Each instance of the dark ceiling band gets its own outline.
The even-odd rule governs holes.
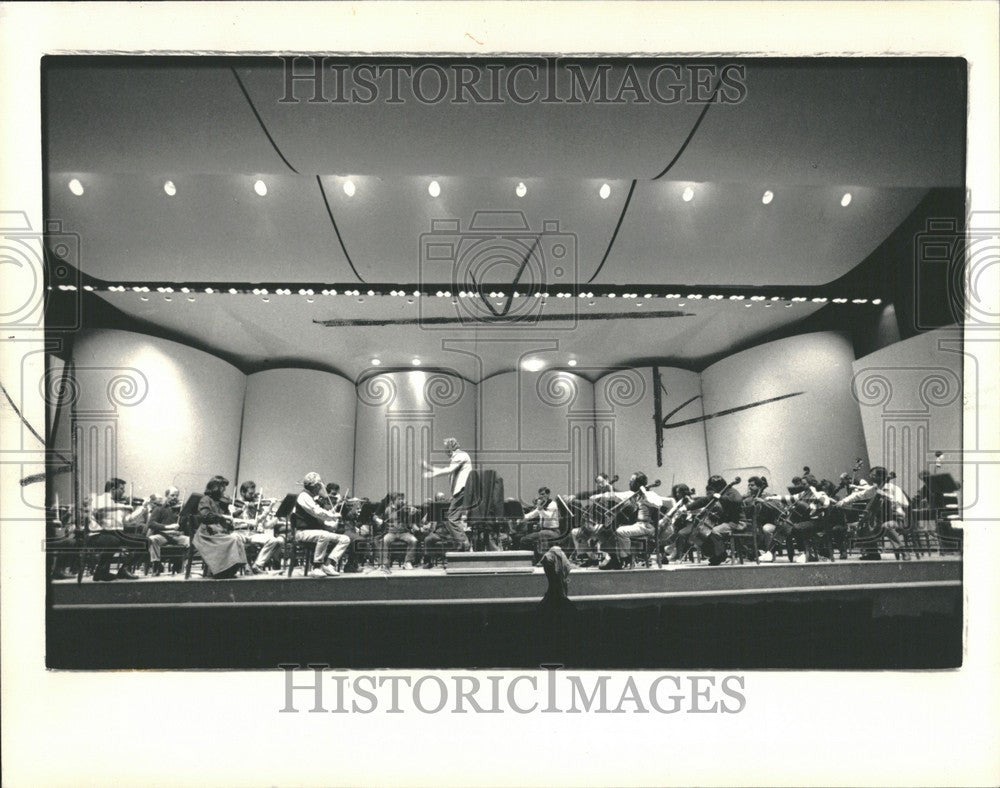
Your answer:
[[[601,320],[622,320],[660,318],[693,317],[695,314],[677,310],[659,310],[642,313],[626,313],[616,312],[593,313],[587,312],[555,314],[537,314],[501,321],[494,321],[485,316],[470,315],[451,317],[420,317],[399,319],[389,318],[357,319],[337,318],[325,320],[312,320],[314,324],[330,327],[373,327],[407,325],[448,325],[455,324],[473,328],[476,323],[485,322],[493,328],[500,322],[504,322],[514,325],[520,324],[531,325],[544,322],[563,322]]]
[[[591,284],[600,272],[608,259],[612,248],[618,235],[630,203],[637,181],[632,179],[631,185],[626,198],[620,215],[607,248],[601,261],[594,273],[586,283]]]
[[[300,174],[290,163],[283,154],[275,141],[269,132],[263,120],[257,110],[250,96],[238,74],[234,67],[229,67],[259,125],[274,150],[288,168],[295,174]]]
[[[333,214],[320,176],[316,174],[316,180],[329,218],[344,256],[352,271],[360,282],[368,284],[361,276],[355,267],[345,245]]]
[[[721,85],[721,80],[717,80],[716,85],[710,98],[701,111],[694,125],[681,146],[672,159],[660,173],[651,179],[654,181],[663,177],[677,162],[693,138],[705,116],[709,108],[715,101],[715,99]]]

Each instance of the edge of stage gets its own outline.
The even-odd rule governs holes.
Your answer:
[[[957,555],[899,561],[883,556],[882,560],[645,568],[621,571],[573,570],[569,580],[570,603],[555,607],[539,604],[548,584],[541,570],[520,574],[449,574],[441,570],[411,570],[321,578],[262,576],[216,581],[176,576],[107,583],[55,581],[48,584],[47,667],[57,669],[272,669],[281,664],[323,664],[341,668],[537,668],[544,663],[595,669],[917,669],[960,667],[962,660],[962,560]]]

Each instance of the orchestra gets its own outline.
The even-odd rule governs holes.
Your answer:
[[[530,551],[537,566],[550,547],[559,546],[575,567],[621,570],[655,558],[657,566],[706,562],[710,567],[729,562],[772,563],[785,554],[789,562],[845,559],[854,547],[862,560],[879,560],[884,539],[895,557],[904,560],[919,554],[911,545],[916,519],[936,521],[938,533],[951,544],[960,542],[960,532],[951,525],[957,511],[957,484],[948,475],[921,474],[923,486],[914,503],[894,481],[895,475],[880,465],[870,468],[870,482],[860,477],[860,458],[852,472],[839,474],[837,483],[818,478],[808,467],[792,479],[786,494],[771,493],[766,476],[752,475],[741,493],[741,479],[710,475],[701,494],[686,484],[673,484],[668,497],[659,495],[643,471],[632,472],[626,490],[615,490],[618,477],[598,472],[592,490],[558,495],[543,485],[530,506],[509,499],[501,510],[484,515],[466,493],[473,467],[469,456],[452,437],[444,442],[451,462],[438,468],[425,463],[425,478],[448,475],[448,489],[421,503],[410,503],[403,492],[390,492],[375,501],[342,493],[336,482],[325,485],[317,472],[304,474],[301,492],[267,498],[252,480],[241,483],[237,500],[227,498],[228,479],[212,476],[185,523],[178,486],[168,486],[162,497],[135,498],[125,494],[126,481],[110,478],[102,494],[85,499],[78,507],[57,507],[47,522],[47,544],[55,552],[83,547],[94,555],[93,581],[134,580],[136,566],[148,553],[147,572],[159,577],[167,564],[175,573],[187,555],[201,558],[205,577],[223,578],[281,572],[300,543],[312,553],[308,575],[315,578],[339,577],[341,572],[390,572],[397,560],[403,571],[446,567],[447,552],[471,550],[473,545]],[[67,578],[84,572],[82,564],[57,557],[51,564],[51,577]],[[289,510],[281,513],[279,503],[287,497]]]

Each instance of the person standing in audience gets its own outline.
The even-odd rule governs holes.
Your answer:
[[[167,545],[173,545],[186,549],[190,543],[189,537],[181,532],[179,527],[180,493],[178,488],[171,486],[164,492],[164,500],[151,511],[148,521],[148,531],[147,535],[149,555],[154,575],[162,574],[162,548]]]
[[[424,461],[422,466],[425,468],[424,477],[430,479],[443,475],[448,475],[451,500],[446,519],[450,538],[456,545],[458,550],[468,550],[470,545],[466,530],[468,515],[468,507],[465,498],[465,487],[472,468],[471,456],[460,447],[459,442],[453,437],[449,437],[444,440],[444,446],[450,456],[450,463],[446,466],[435,467]]]
[[[537,527],[533,530],[520,536],[518,540],[518,548],[524,550],[532,550],[534,554],[534,563],[540,561],[541,557],[549,548],[550,544],[561,537],[559,512],[557,503],[552,497],[550,489],[546,487],[539,487],[534,508],[524,516],[522,522],[526,527],[530,527],[530,521],[537,520]]]
[[[116,579],[136,579],[129,569],[129,550],[146,549],[146,538],[127,535],[125,529],[134,527],[143,521],[150,508],[149,501],[138,507],[133,507],[125,495],[126,483],[123,479],[113,478],[106,482],[104,494],[97,496],[91,508],[93,516],[101,530],[88,538],[88,546],[98,549],[99,559],[93,577],[94,581],[110,581]],[[113,576],[110,570],[115,555],[121,553],[119,572]]]
[[[295,541],[314,544],[313,568],[310,573],[312,577],[339,576],[339,562],[349,548],[351,541],[346,535],[336,533],[335,529],[340,518],[338,514],[322,505],[326,498],[324,486],[320,475],[314,471],[306,474],[302,482],[303,490],[297,497],[292,516],[296,520]]]
[[[263,501],[255,482],[249,480],[240,484],[240,498],[235,503],[241,515],[236,522],[237,528],[236,533],[248,544],[254,545],[257,549],[257,555],[251,566],[254,575],[264,573],[269,562],[284,544],[284,537],[274,533],[274,519],[272,515],[272,506],[278,502]]]
[[[193,539],[194,545],[214,579],[225,579],[234,577],[247,562],[243,539],[232,532],[232,518],[228,513],[229,499],[224,495],[229,482],[225,477],[216,474],[208,483],[204,494],[200,500],[196,519],[198,526]]]

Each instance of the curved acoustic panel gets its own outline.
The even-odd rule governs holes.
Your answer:
[[[360,63],[324,61],[323,80],[318,95],[313,82],[298,82],[294,87],[295,101],[286,101],[286,83],[281,61],[265,61],[236,67],[258,111],[286,157],[301,172],[403,175],[473,175],[477,176],[619,178],[654,177],[680,149],[704,106],[704,101],[684,99],[693,95],[689,88],[676,94],[668,89],[667,82],[690,83],[688,70],[679,78],[657,69],[659,61],[637,60],[630,64],[641,86],[659,78],[664,102],[635,100],[628,91],[617,102],[618,88],[627,77],[623,61],[601,66],[608,87],[601,102],[598,86],[591,101],[541,101],[519,101],[507,89],[507,76],[513,74],[517,96],[529,95],[515,61],[505,61],[498,90],[490,92],[488,83],[491,78],[482,61],[465,61],[482,72],[476,92],[498,98],[492,103],[452,101],[453,92],[437,102],[421,101],[418,96],[436,97],[435,74],[426,72],[419,92],[400,91],[400,101],[390,101],[388,76],[382,80],[384,90],[371,102],[338,100],[338,69],[349,71]],[[559,70],[563,97],[570,97],[572,74],[561,66],[536,60],[541,85]],[[588,82],[598,76],[598,69],[584,65]],[[312,72],[312,63],[303,62],[296,71]],[[409,61],[411,68],[419,69],[421,61]],[[445,69],[461,64],[448,62]]]
[[[630,475],[636,471],[645,472],[650,481],[660,479],[663,485],[657,492],[668,497],[674,484],[683,483],[701,488],[707,476],[707,467],[704,424],[698,419],[703,415],[700,375],[691,371],[668,367],[659,367],[662,416],[670,426],[663,429],[662,465],[657,466],[656,447],[656,426],[654,418],[654,381],[651,367],[623,367],[599,378],[595,383],[595,424],[597,428],[599,465],[606,471],[620,476],[619,489],[623,489]]]
[[[264,197],[255,192],[256,175],[176,175],[169,171],[162,174],[109,174],[90,172],[56,172],[48,180],[48,217],[62,221],[64,231],[80,234],[81,268],[85,273],[112,282],[120,280],[201,281],[220,279],[234,281],[355,281],[355,277],[340,248],[314,178],[292,175],[261,175],[267,191]],[[75,197],[66,184],[75,177],[84,185],[84,194]],[[164,181],[170,176],[177,192],[171,197],[164,190]]]
[[[379,499],[388,491],[404,491],[409,501],[420,501],[438,491],[449,492],[447,476],[426,481],[422,475],[422,462],[427,461],[439,466],[448,464],[449,458],[443,446],[444,438],[455,437],[475,458],[477,387],[448,372],[412,370],[401,372],[383,372],[362,381],[357,385],[357,415],[353,486],[358,495]]]
[[[104,481],[114,474],[129,481],[137,497],[161,492],[173,484],[185,494],[203,491],[207,481],[217,473],[235,481],[245,377],[237,368],[207,353],[152,336],[116,330],[96,330],[77,333],[73,346],[76,422],[82,494],[102,493]]]
[[[504,480],[506,496],[532,501],[541,485],[549,487],[554,494],[576,492],[590,488],[596,471],[593,384],[584,378],[569,372],[551,369],[537,372],[521,370],[491,376],[480,383],[480,441],[478,459],[484,467],[497,470]]]
[[[808,466],[820,478],[834,479],[852,468],[856,458],[865,454],[861,419],[851,386],[854,352],[850,340],[837,333],[819,332],[777,340],[728,357],[701,372],[705,415],[720,414],[706,421],[709,468],[714,473],[736,469],[771,468],[773,475],[769,480],[774,493],[784,493],[793,476],[801,475],[803,466]],[[720,413],[734,408],[741,410],[726,414]]]
[[[831,282],[859,264],[911,213],[925,193],[923,189],[872,189],[849,185],[774,188],[772,202],[763,204],[763,188],[740,183],[639,182],[606,265],[595,281],[601,283],[680,283],[722,285],[737,282],[758,285],[817,285]],[[844,208],[840,203],[845,192],[852,193],[850,204]],[[694,190],[690,202],[683,199],[686,188]]]
[[[365,281],[453,283],[455,291],[475,288],[475,281],[510,288],[525,257],[530,259],[517,284],[522,291],[565,288],[590,279],[608,247],[630,185],[622,181],[609,181],[610,196],[602,199],[599,192],[605,181],[525,178],[437,178],[441,195],[435,199],[428,192],[430,177],[382,178],[368,176],[336,177],[323,177],[326,194],[348,252]],[[527,190],[522,198],[515,193],[519,183]],[[343,187],[349,180],[354,189],[349,197]]]
[[[739,104],[714,104],[668,177],[676,180],[717,181],[757,184],[762,188],[839,183],[878,187],[960,186],[964,184],[966,123],[966,61],[937,58],[920,60],[872,60],[868,59],[752,62],[747,65],[745,98]]]
[[[304,369],[274,369],[249,375],[243,413],[238,482],[253,480],[267,497],[277,497],[301,490],[301,482],[306,472],[317,471],[325,482],[338,481],[344,492],[351,486],[355,440],[356,390],[352,382],[336,374]]]
[[[47,59],[44,69],[48,167],[50,171],[109,173],[139,173],[167,177],[182,173],[289,173],[288,169],[268,142],[229,67],[215,59],[201,63],[195,60],[151,61],[133,57],[123,59]]]

